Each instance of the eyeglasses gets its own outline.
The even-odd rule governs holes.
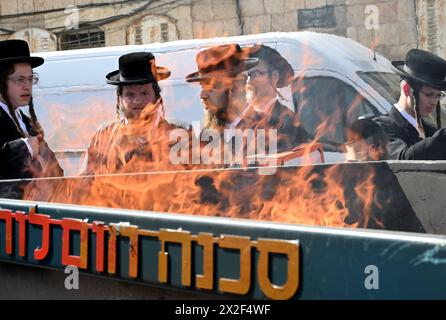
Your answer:
[[[431,100],[442,101],[445,97],[446,96],[445,93],[441,92],[441,93],[437,95],[433,93],[431,93],[427,94],[422,91],[420,92],[427,98]]]
[[[268,70],[264,71],[255,70],[253,71],[247,72],[246,74],[250,79],[254,79],[260,76],[265,76],[263,75],[269,74],[273,71],[272,70]]]
[[[37,73],[33,73],[33,75],[28,77],[20,76],[12,76],[7,78],[12,81],[17,85],[22,86],[23,86],[27,84],[33,85],[37,84],[39,80],[39,76]]]

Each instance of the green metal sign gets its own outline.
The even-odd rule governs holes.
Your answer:
[[[313,227],[225,218],[192,216],[149,212],[40,203],[0,199],[0,260],[41,267],[61,269],[68,265],[75,266],[82,272],[134,282],[250,299],[446,299],[446,283],[443,279],[446,271],[446,237],[413,233]]]

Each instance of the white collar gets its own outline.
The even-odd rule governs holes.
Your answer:
[[[28,134],[28,131],[24,122],[23,121],[22,115],[20,111],[20,108],[22,107],[19,107],[15,109],[16,116],[17,116],[20,127],[21,127],[25,134]],[[4,103],[0,101],[0,107],[8,114],[11,119],[12,121],[13,119],[11,114],[10,114],[8,106]]]
[[[4,103],[0,101],[0,105],[5,112],[11,117],[11,114],[10,114],[8,106]]]
[[[242,119],[241,116],[236,117],[231,123],[230,123],[226,125],[226,128],[229,129],[235,129]]]
[[[247,112],[250,108],[251,106],[247,104],[245,104],[244,108],[242,113],[238,116],[230,123],[225,125],[226,128],[229,129],[235,129],[237,126],[241,121]]]
[[[225,124],[225,129],[229,129],[231,131],[228,131],[225,135],[225,141],[227,142],[234,136],[235,132],[234,130],[235,130],[238,125],[242,120],[246,113],[251,107],[250,105],[246,104],[245,104],[243,112],[238,116],[230,123],[226,125]]]
[[[417,122],[415,118],[406,111],[400,107],[396,104],[394,105],[403,117],[415,128],[420,135],[423,134],[419,131]]]
[[[7,105],[1,101],[0,102],[0,106],[12,119],[12,116],[9,111],[9,109]],[[24,107],[26,106],[21,106],[17,108],[16,107],[15,112],[16,114],[19,119],[22,120],[22,114],[21,116],[20,108]]]

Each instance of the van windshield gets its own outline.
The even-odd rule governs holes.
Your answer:
[[[382,95],[384,98],[393,104],[398,101],[400,92],[399,77],[396,73],[380,72],[366,72],[358,71],[357,73],[361,78],[363,80]]]

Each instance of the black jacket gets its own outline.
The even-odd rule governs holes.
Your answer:
[[[437,130],[423,121],[426,137],[425,139],[420,138],[418,132],[400,113],[394,105],[387,115],[381,116],[374,119],[383,129],[389,138],[388,150],[390,159],[403,160],[446,160],[446,132],[445,127]]]
[[[45,141],[40,142],[39,160],[32,158],[25,143],[21,138],[21,136],[10,116],[0,107],[0,179],[35,178],[40,177],[59,176],[63,176],[63,171],[58,162],[54,154],[50,149]],[[35,135],[35,131],[31,124],[30,119],[22,113],[22,118],[30,135]]]
[[[311,141],[308,134],[300,123],[299,119],[296,113],[292,111],[277,100],[270,112],[261,113],[251,109],[244,118],[244,123],[240,127],[243,129],[251,128],[252,129],[277,129],[277,152],[279,153],[292,150],[295,147]]]

